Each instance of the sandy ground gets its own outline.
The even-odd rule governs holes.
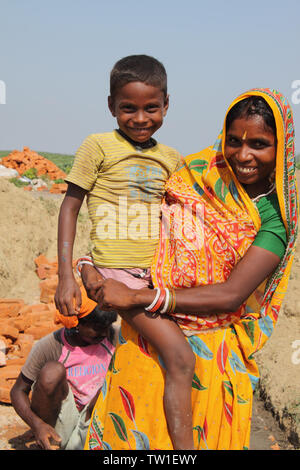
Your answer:
[[[0,298],[22,298],[30,304],[39,302],[39,284],[35,271],[34,259],[40,254],[45,254],[50,260],[56,257],[57,218],[62,196],[51,197],[37,193],[34,195],[16,187],[4,179],[0,178],[0,195],[1,201],[0,224]],[[300,272],[300,240],[297,246],[287,295],[281,310],[275,331],[263,349],[257,355],[261,373],[259,393],[267,409],[271,411],[293,447],[300,448],[300,298],[299,290]],[[0,449],[22,449],[35,448],[26,426],[10,406],[0,404]],[[79,216],[74,253],[75,258],[89,249],[88,235],[90,226],[86,208],[84,204]],[[257,402],[258,416],[262,413],[261,403]],[[300,171],[298,171],[298,184],[300,188]],[[259,428],[259,419],[256,423]]]

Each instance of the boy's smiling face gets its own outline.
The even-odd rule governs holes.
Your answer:
[[[108,106],[113,116],[116,117],[119,127],[129,138],[136,142],[142,143],[147,141],[162,125],[163,119],[167,112],[169,100],[159,88],[137,81],[128,83],[119,89],[118,89],[114,98],[108,96]]]

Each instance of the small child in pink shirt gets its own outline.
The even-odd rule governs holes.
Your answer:
[[[112,325],[117,319],[117,313],[100,310],[96,303],[87,297],[85,289],[81,287],[82,303],[80,312],[77,316],[67,317],[56,313],[56,322],[63,323],[64,327],[48,335],[35,343],[11,392],[12,405],[21,418],[29,425],[35,436],[38,445],[44,449],[52,449],[51,440],[58,441],[60,449],[73,450],[79,450],[83,448],[92,411],[99,392],[104,385],[105,379],[115,348],[116,328]],[[29,394],[32,390],[32,397],[30,403]]]

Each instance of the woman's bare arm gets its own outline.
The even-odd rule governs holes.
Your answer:
[[[225,282],[190,288],[180,289],[176,289],[176,312],[195,313],[202,314],[232,312],[236,311],[240,306],[253,292],[261,283],[273,273],[280,261],[280,258],[272,252],[256,246],[252,246],[244,257],[234,268],[228,278]],[[150,289],[145,289],[135,290],[129,289],[121,283],[108,279],[104,283],[99,292],[98,300],[103,307],[114,308],[124,310],[129,310],[138,307],[146,308],[154,299],[156,293]]]

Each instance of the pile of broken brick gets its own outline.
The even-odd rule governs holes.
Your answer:
[[[28,170],[35,169],[38,178],[46,175],[50,183],[50,186],[40,180],[42,184],[35,185],[31,184],[27,186],[23,186],[24,190],[29,191],[35,189],[39,191],[48,191],[55,194],[62,194],[66,192],[67,188],[67,183],[55,183],[55,180],[60,180],[65,178],[66,174],[52,162],[28,147],[24,147],[22,151],[14,150],[8,155],[2,158],[1,163],[4,167],[16,170],[20,178]]]
[[[10,391],[35,341],[56,330],[63,325],[55,323],[55,311],[54,296],[58,281],[57,271],[58,267],[57,260],[53,261],[49,261],[43,254],[35,259],[36,272],[40,280],[40,303],[31,305],[26,305],[22,299],[10,299],[0,298],[0,402],[5,403],[10,403]]]

